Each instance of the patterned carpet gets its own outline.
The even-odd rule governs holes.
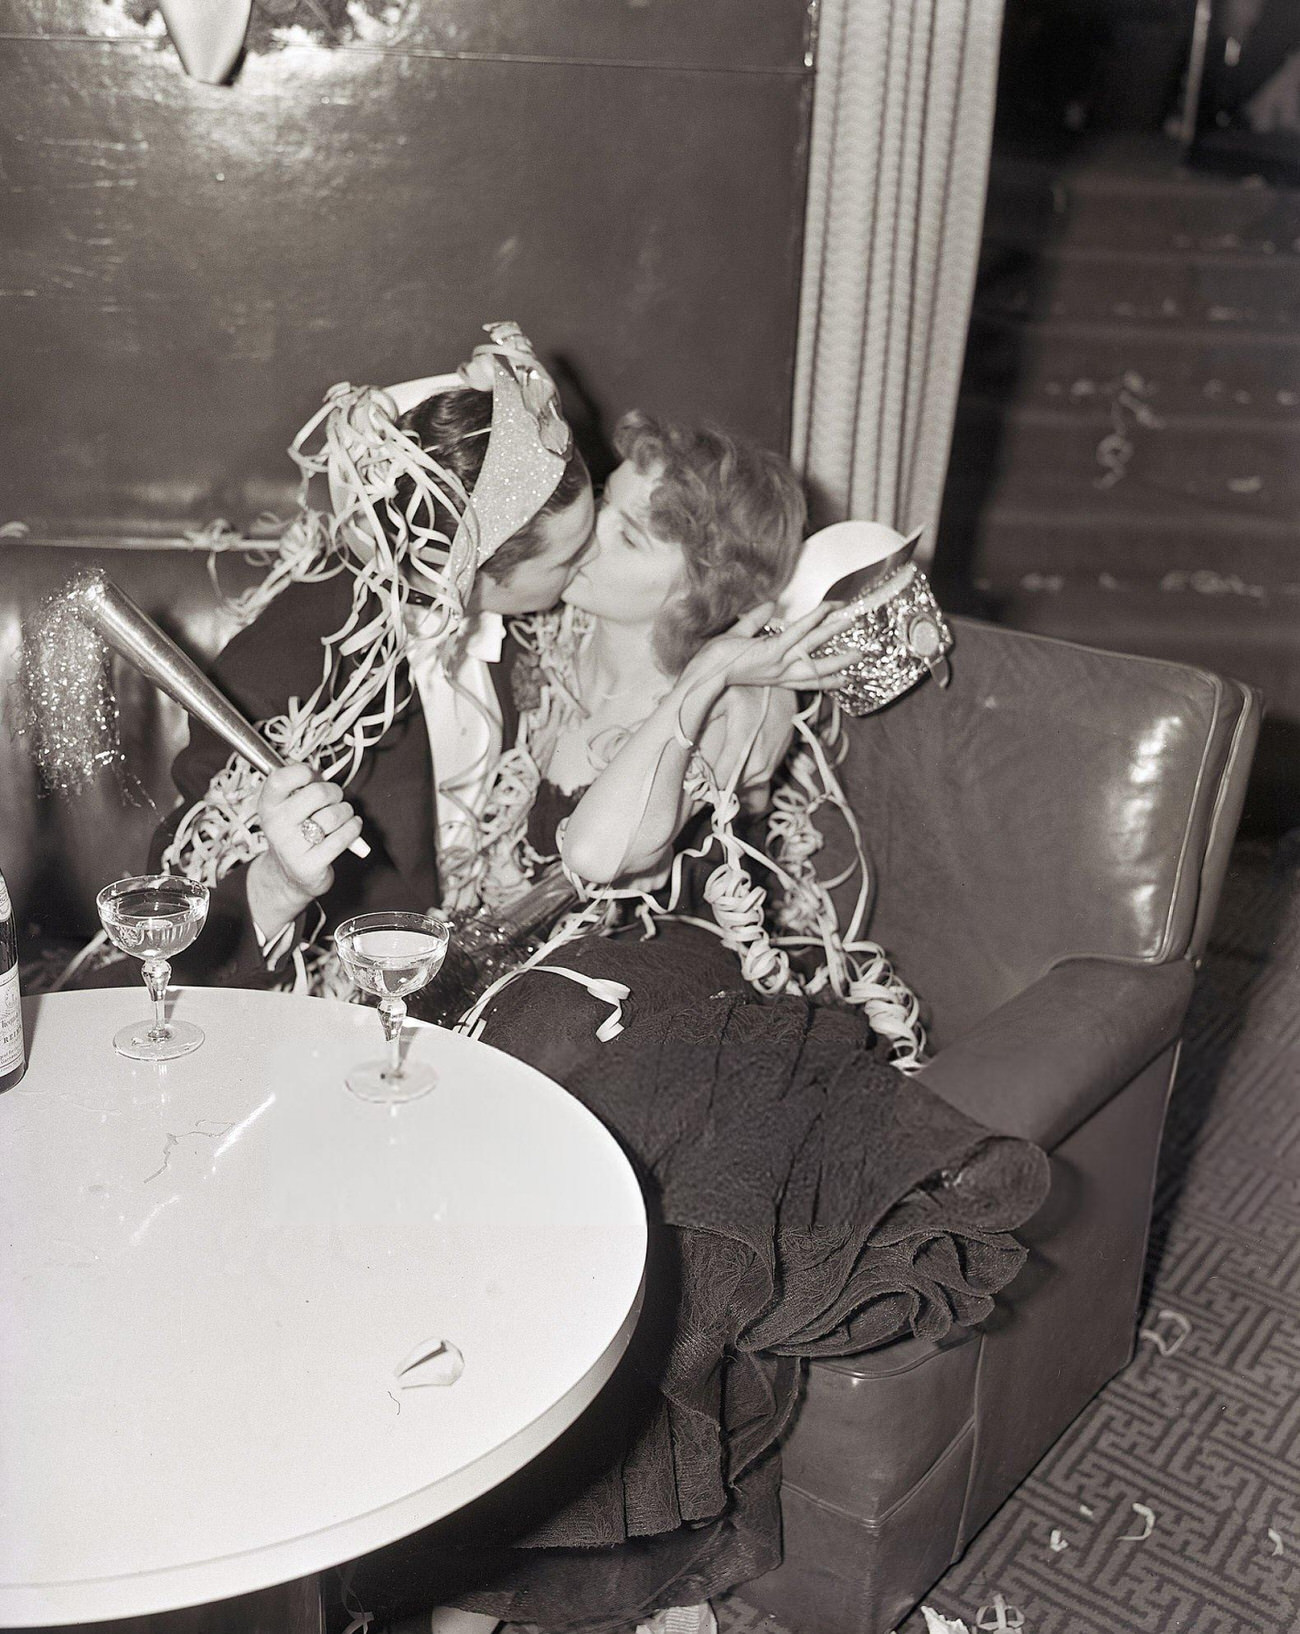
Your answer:
[[[970,1629],[997,1593],[1023,1617],[1022,1634],[1300,1634],[1300,1060],[1300,833],[1278,843],[1238,845],[1211,949],[1196,990],[1163,1153],[1150,1252],[1144,1337],[1132,1364],[1102,1392],[924,1602]],[[719,1607],[721,1634],[782,1634],[779,1625],[734,1599]],[[919,1610],[902,1624],[897,1634],[926,1634]],[[980,1627],[997,1626],[991,1611]]]

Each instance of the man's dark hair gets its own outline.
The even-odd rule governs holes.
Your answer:
[[[487,450],[492,414],[492,393],[465,387],[436,393],[403,414],[396,423],[440,464],[453,473],[472,496]],[[589,480],[586,464],[574,445],[556,489],[534,517],[508,540],[483,564],[483,571],[502,585],[520,563],[538,554],[546,544],[540,524],[544,517],[563,510],[577,499]],[[399,476],[389,509],[399,515],[411,502],[415,487],[409,478]],[[438,504],[435,525],[451,539],[456,532],[457,518]]]

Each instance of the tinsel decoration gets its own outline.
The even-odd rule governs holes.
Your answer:
[[[85,792],[99,777],[111,772],[121,783],[125,770],[117,705],[111,684],[109,650],[97,632],[84,619],[78,600],[65,589],[48,598],[25,623],[22,662],[23,716],[42,783],[47,792],[74,794]]]

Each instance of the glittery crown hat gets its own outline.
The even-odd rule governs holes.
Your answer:
[[[535,357],[531,344],[515,323],[503,322],[484,326],[492,341],[475,349],[471,361],[458,372],[464,385],[493,391],[492,427],[485,459],[452,549],[466,534],[472,536],[476,561],[480,565],[537,514],[559,485],[572,445],[572,432],[561,414],[556,385]]]
[[[485,325],[490,338],[459,371],[410,381],[384,389],[333,387],[325,407],[295,439],[294,451],[301,464],[303,443],[324,423],[325,452],[316,464],[327,470],[335,540],[364,560],[387,557],[402,565],[413,588],[447,610],[449,624],[464,607],[476,570],[541,510],[561,481],[572,445],[572,434],[560,411],[557,389],[517,324],[506,322]],[[464,387],[492,391],[492,418],[484,460],[471,497],[452,471],[445,468],[400,425],[402,416],[432,395]],[[449,514],[458,520],[450,538],[438,518]],[[407,494],[398,500],[402,478]]]

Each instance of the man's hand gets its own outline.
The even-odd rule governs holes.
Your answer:
[[[264,937],[272,937],[333,885],[333,862],[361,833],[361,821],[336,784],[316,778],[310,767],[294,762],[267,775],[258,802],[258,812],[268,850],[250,866],[248,885],[250,911]]]

